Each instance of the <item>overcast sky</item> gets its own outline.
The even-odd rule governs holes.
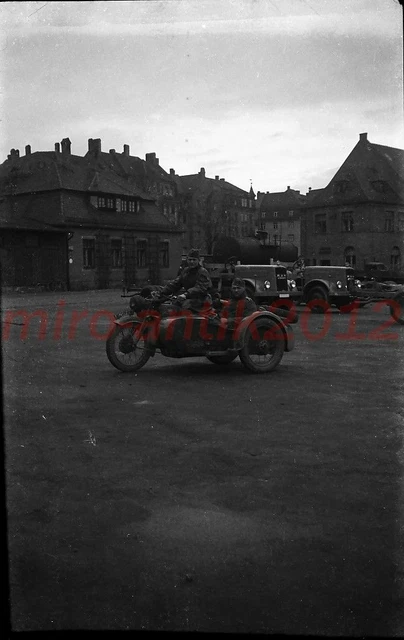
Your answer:
[[[358,141],[360,132],[367,132],[371,142],[404,149],[402,68],[403,54],[402,9],[397,0],[152,0],[129,2],[4,2],[0,4],[1,43],[0,70],[2,107],[0,163],[14,147],[24,154],[25,145],[30,144],[33,151],[54,150],[54,144],[69,136],[74,154],[85,155],[89,138],[101,138],[103,151],[129,144],[131,154],[143,158],[147,152],[156,152],[164,169],[174,168],[179,175],[195,173],[205,166],[207,177],[219,176],[246,190],[252,182],[255,191],[283,191],[289,185],[305,194],[308,188],[324,188]]]

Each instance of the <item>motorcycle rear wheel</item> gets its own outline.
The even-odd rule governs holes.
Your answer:
[[[142,339],[136,344],[132,343],[136,335],[136,330],[139,330],[139,324],[124,327],[117,325],[108,338],[106,344],[106,350],[107,356],[110,362],[114,367],[123,372],[135,372],[145,365],[151,354],[149,350],[145,348],[145,343]]]
[[[274,370],[278,365],[282,359],[285,348],[285,341],[282,330],[276,322],[269,318],[260,318],[252,322],[247,329],[244,345],[239,354],[240,359],[243,364],[250,372],[257,373],[267,373]]]

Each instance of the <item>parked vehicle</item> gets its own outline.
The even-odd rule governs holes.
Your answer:
[[[210,314],[194,315],[179,308],[175,297],[165,298],[143,298],[134,295],[130,301],[131,312],[116,318],[114,328],[106,341],[106,350],[107,356],[112,365],[122,372],[135,372],[145,365],[148,360],[158,352],[169,358],[205,357],[211,362],[218,365],[229,364],[238,357],[249,372],[256,373],[266,373],[274,370],[280,363],[285,352],[290,352],[294,347],[294,333],[292,327],[284,322],[279,316],[267,310],[260,310],[240,320],[234,325],[228,323],[226,319]]]
[[[311,312],[318,313],[323,313],[328,307],[333,305],[342,311],[348,312],[351,311],[351,304],[357,297],[359,289],[359,284],[355,279],[354,270],[350,267],[328,265],[314,266],[305,266],[301,259],[292,270],[292,278],[290,282],[291,290],[294,292],[292,297],[297,302],[310,303]]]
[[[355,270],[355,277],[362,281],[388,282],[404,284],[404,272],[394,269],[390,269],[382,262],[369,262],[364,265],[364,270]]]

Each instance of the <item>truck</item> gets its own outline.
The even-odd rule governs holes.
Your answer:
[[[222,236],[214,245],[211,265],[205,262],[214,285],[223,297],[229,294],[232,278],[239,277],[245,281],[247,295],[260,304],[270,304],[276,301],[279,307],[283,301],[286,309],[292,300],[295,304],[310,303],[311,311],[319,313],[324,312],[328,306],[335,305],[338,309],[348,312],[352,309],[348,306],[356,299],[357,287],[354,271],[351,267],[335,266],[305,266],[303,259],[298,257],[298,248],[289,243],[273,246],[261,242],[255,238],[244,238],[240,240]]]

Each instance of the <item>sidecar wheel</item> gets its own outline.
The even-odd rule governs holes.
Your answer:
[[[237,358],[238,354],[225,354],[227,355],[211,356],[207,356],[207,359],[211,362],[218,365],[224,365],[229,364],[235,360]]]
[[[282,359],[285,348],[285,341],[282,330],[277,323],[269,318],[259,318],[249,325],[246,331],[244,346],[239,353],[240,360],[247,369],[254,373],[266,373],[275,369]]]
[[[141,339],[135,346],[132,341],[136,335],[136,330],[139,330],[139,324],[133,324],[128,327],[116,326],[107,340],[106,345],[106,350],[107,356],[112,365],[122,372],[132,372],[136,371],[145,365],[151,355],[150,351],[145,348],[145,343]]]

